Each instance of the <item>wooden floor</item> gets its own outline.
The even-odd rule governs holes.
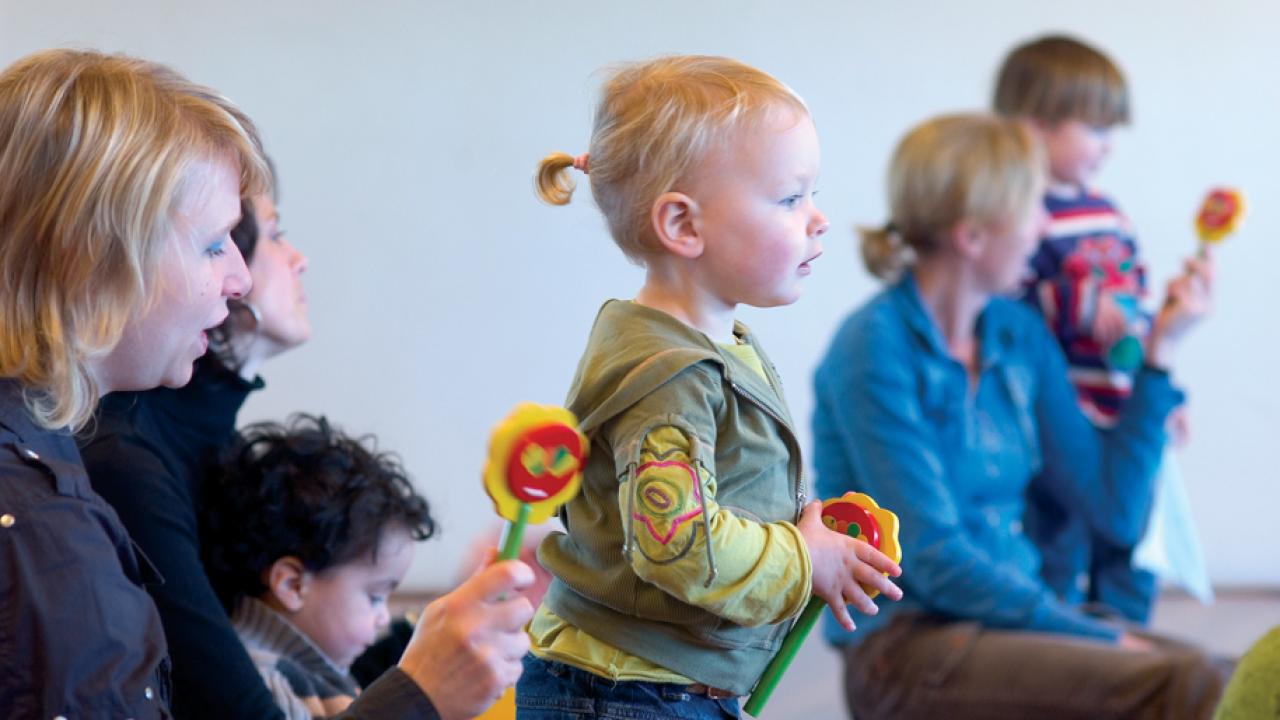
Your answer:
[[[1251,591],[1222,592],[1215,604],[1207,607],[1184,595],[1170,593],[1158,603],[1152,623],[1153,629],[1162,634],[1193,641],[1212,653],[1229,657],[1237,657],[1269,629],[1280,625],[1280,591]],[[816,636],[802,648],[788,673],[780,683],[762,716],[766,720],[838,720],[846,717],[840,684],[842,668],[840,658]]]
[[[1236,658],[1269,629],[1280,625],[1280,590],[1236,590],[1220,592],[1217,602],[1211,606],[1204,606],[1183,594],[1167,593],[1157,605],[1152,624],[1153,629],[1159,633],[1195,642],[1213,654]],[[841,660],[815,633],[798,654],[792,666],[775,691],[762,717],[766,720],[840,720],[846,717],[841,687]],[[402,594],[393,599],[393,607],[401,609],[420,607],[426,596]]]

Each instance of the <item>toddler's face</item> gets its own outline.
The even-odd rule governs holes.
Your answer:
[[[400,528],[385,529],[378,546],[376,558],[369,554],[329,568],[310,577],[303,594],[303,606],[289,619],[333,661],[345,669],[376,640],[379,633],[389,622],[387,598],[398,585],[411,563],[415,544],[407,530]]]
[[[789,304],[800,298],[803,279],[811,272],[810,263],[822,253],[819,237],[828,229],[828,222],[813,201],[820,167],[819,146],[815,128],[808,115],[789,109],[776,109],[753,126],[739,129],[721,149],[713,150],[692,178],[689,194],[699,207],[698,225],[706,246],[699,260],[702,288],[726,306],[739,304],[766,307]]]
[[[1057,182],[1084,186],[1096,175],[1110,150],[1110,128],[1093,126],[1078,120],[1064,120],[1043,128],[1042,132],[1049,160],[1051,178]]]

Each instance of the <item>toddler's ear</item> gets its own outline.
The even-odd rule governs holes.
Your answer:
[[[311,574],[296,557],[287,556],[278,559],[266,570],[264,581],[268,588],[269,604],[288,612],[296,612],[302,609],[311,578]]]
[[[699,232],[699,215],[700,209],[696,201],[684,193],[668,192],[659,196],[652,206],[651,218],[657,240],[665,250],[679,257],[690,259],[700,257],[704,248],[704,240]]]

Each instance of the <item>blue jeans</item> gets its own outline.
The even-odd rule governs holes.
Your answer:
[[[688,693],[683,685],[638,681],[614,681],[562,663],[539,659],[531,654],[524,657],[524,671],[516,687],[517,720],[561,720],[565,718],[601,718],[609,720],[720,720],[739,717],[738,699],[715,699]]]

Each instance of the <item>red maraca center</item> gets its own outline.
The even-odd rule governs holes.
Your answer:
[[[573,428],[557,424],[537,427],[529,430],[512,445],[511,453],[508,459],[507,478],[509,489],[514,496],[523,502],[532,503],[544,501],[562,491],[582,465],[582,449],[579,437]]]
[[[1219,229],[1227,226],[1238,209],[1238,203],[1235,195],[1226,191],[1218,190],[1211,193],[1206,200],[1200,216],[1200,222],[1205,226],[1212,229]]]
[[[850,502],[836,502],[825,506],[822,511],[822,517],[824,524],[830,529],[843,534],[848,534],[851,525],[856,525],[860,531],[858,536],[873,547],[880,549],[881,535],[880,527],[871,513],[857,504]]]

